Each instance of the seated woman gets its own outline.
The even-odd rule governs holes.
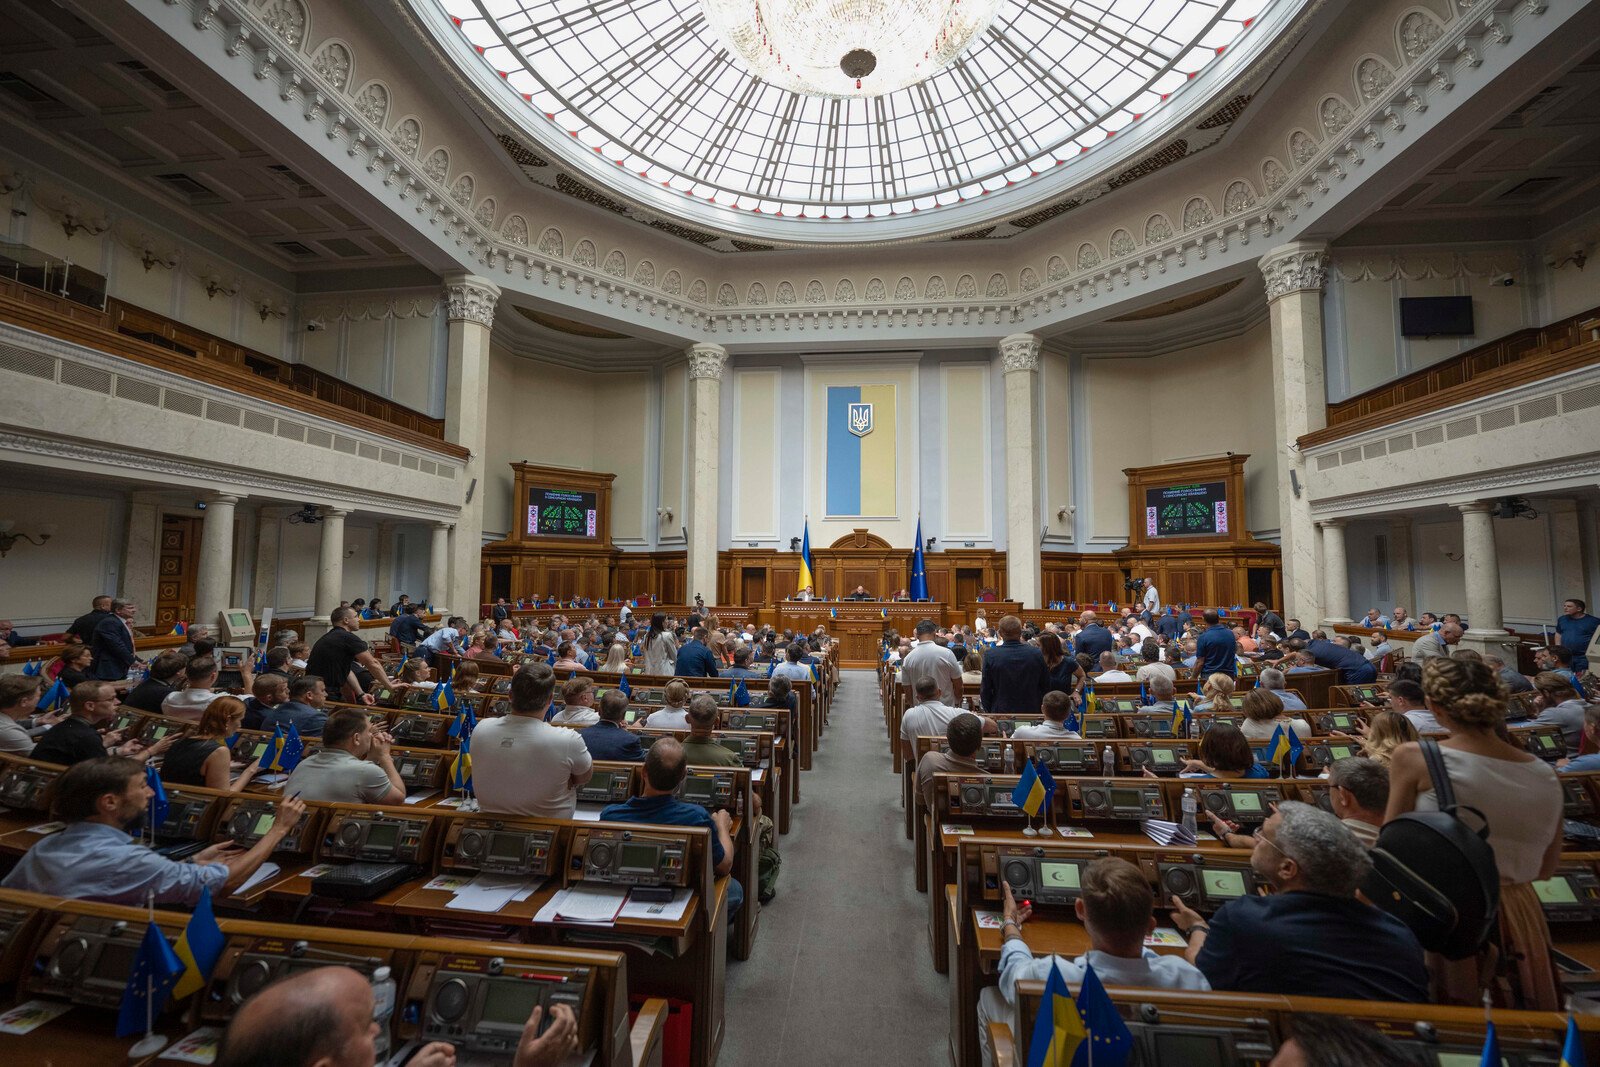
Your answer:
[[[1282,701],[1274,691],[1262,689],[1258,687],[1247,692],[1242,701],[1242,709],[1247,719],[1241,729],[1246,740],[1259,742],[1269,740],[1280,726],[1287,730],[1292,729],[1302,740],[1312,735],[1312,726],[1304,719],[1286,715]]]
[[[433,680],[433,669],[420,657],[409,657],[405,662],[400,671],[399,681],[403,685],[411,688],[431,690],[439,684]]]
[[[1199,692],[1200,700],[1192,709],[1197,712],[1229,712],[1237,709],[1231,697],[1236,687],[1235,679],[1231,676],[1218,672],[1210,675],[1206,678]]]
[[[629,671],[629,659],[630,649],[626,640],[614,640],[608,649],[606,658],[597,670],[602,673],[625,674]]]
[[[1357,733],[1362,743],[1362,755],[1387,765],[1391,762],[1394,751],[1402,745],[1419,740],[1419,733],[1409,718],[1401,712],[1386,710],[1374,713],[1365,727],[1358,727]],[[1336,730],[1334,736],[1341,736]]]
[[[245,713],[244,701],[232,696],[219,696],[206,707],[195,730],[175,742],[167,754],[161,768],[161,779],[167,784],[199,786],[224,791],[240,791],[252,779],[258,768],[258,762],[251,759],[237,776],[231,774],[231,757],[227,740],[241,729]]]
[[[982,680],[982,668],[983,660],[980,652],[974,650],[967,653],[962,664],[962,682],[964,687],[971,686],[981,686]]]
[[[73,643],[67,646],[59,658],[56,679],[64,684],[69,691],[81,682],[89,679],[88,671],[92,658],[92,649],[86,644]]]
[[[448,679],[457,693],[474,692],[479,690],[482,680],[481,670],[477,663],[470,660],[465,660],[456,664],[452,675]]]
[[[682,680],[675,678],[667,683],[663,691],[664,706],[650,714],[643,723],[645,727],[656,729],[689,729],[687,707],[691,692],[689,685]]]
[[[1257,779],[1270,777],[1268,769],[1257,761],[1254,753],[1240,728],[1228,723],[1216,723],[1202,736],[1199,746],[1199,759],[1186,759],[1179,777],[1184,778],[1204,777],[1222,779]],[[1150,777],[1149,770],[1145,768],[1146,775]]]

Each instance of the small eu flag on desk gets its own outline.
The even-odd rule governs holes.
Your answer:
[[[161,929],[152,921],[148,926],[133,964],[120,1006],[115,1036],[120,1038],[147,1032],[151,1020],[161,1011],[185,966],[173,951]]]

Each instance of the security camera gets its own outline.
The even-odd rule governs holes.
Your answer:
[[[1490,283],[1497,286],[1510,287],[1516,284],[1515,279],[1510,273],[1501,273],[1491,278]]]
[[[312,320],[305,325],[308,332],[316,332],[328,329],[326,325],[322,320]]]

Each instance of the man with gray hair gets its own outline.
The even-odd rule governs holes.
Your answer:
[[[1254,876],[1275,890],[1268,896],[1241,895],[1225,904],[1207,921],[1175,896],[1171,898],[1173,924],[1190,937],[1186,957],[1202,971],[1215,990],[1421,1003],[1429,999],[1428,977],[1422,949],[1414,934],[1399,920],[1357,899],[1354,893],[1370,867],[1365,848],[1336,817],[1302,802],[1286,801],[1264,822],[1249,860]]]
[[[1334,814],[1365,848],[1373,848],[1384,821],[1389,792],[1389,773],[1386,765],[1368,757],[1347,757],[1334,761],[1329,768],[1330,803]]]
[[[1486,653],[1483,657],[1483,662],[1498,674],[1501,679],[1505,682],[1511,694],[1530,691],[1534,688],[1531,680],[1512,666],[1508,666],[1502,657]]]
[[[1443,622],[1436,631],[1425,634],[1414,642],[1410,651],[1410,659],[1415,661],[1442,656],[1449,656],[1460,641],[1465,631],[1459,622]]]
[[[1257,684],[1259,688],[1272,691],[1279,697],[1286,712],[1308,710],[1308,706],[1297,691],[1287,688],[1285,673],[1277,668],[1264,668],[1259,671]]]

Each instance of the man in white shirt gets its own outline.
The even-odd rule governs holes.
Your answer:
[[[1100,654],[1099,661],[1101,673],[1095,677],[1095,682],[1132,682],[1134,678],[1119,668],[1116,653],[1107,651]]]
[[[1403,714],[1420,733],[1444,733],[1448,732],[1426,706],[1424,694],[1420,685],[1405,679],[1399,679],[1390,683],[1388,690],[1389,709]]]
[[[471,737],[473,787],[482,811],[548,818],[571,818],[576,808],[577,789],[593,776],[593,761],[580,733],[544,722],[555,687],[555,673],[547,663],[536,662],[521,667],[511,680],[511,712],[506,716],[481,722]]]
[[[1136,671],[1135,680],[1147,684],[1157,677],[1163,678],[1171,684],[1176,686],[1176,673],[1173,667],[1160,660],[1161,650],[1155,646],[1144,646],[1140,652],[1145,661]]]
[[[1017,1006],[1017,982],[1046,979],[1052,968],[1058,968],[1068,984],[1080,983],[1089,964],[1104,985],[1206,991],[1211,988],[1205,976],[1184,958],[1174,955],[1159,955],[1144,947],[1144,938],[1156,928],[1149,885],[1139,868],[1124,859],[1108,857],[1094,860],[1082,869],[1082,894],[1075,904],[1075,912],[1089,936],[1090,950],[1076,961],[1050,955],[1036,959],[1024,939],[1023,927],[1033,912],[1029,904],[1017,905],[1008,882],[1001,881],[1004,894],[999,984],[982,990],[977,1008],[984,1067],[993,1065],[993,1052],[987,1039],[989,1022],[1013,1022]]]
[[[599,722],[599,715],[595,708],[595,686],[592,679],[579,677],[570,679],[563,684],[563,708],[549,719],[552,724],[585,727]]]
[[[392,737],[374,727],[366,713],[353,709],[342,709],[329,716],[322,729],[322,748],[299,763],[284,784],[282,796],[299,796],[302,800],[340,803],[395,804],[405,801],[406,790],[391,757]]]
[[[1136,616],[1130,616],[1127,633],[1135,638],[1136,644],[1141,644],[1145,641],[1156,637],[1155,632]]]
[[[922,736],[943,736],[951,720],[962,713],[962,709],[944,704],[940,698],[938,681],[932,675],[923,675],[915,685],[913,691],[918,703],[907,710],[902,718],[901,731],[901,746],[903,758],[908,761],[915,760],[915,738]]]
[[[1361,650],[1368,660],[1376,664],[1392,651],[1392,647],[1383,631],[1377,630],[1371,633],[1368,646]]]
[[[1014,740],[1071,740],[1080,738],[1080,734],[1068,728],[1066,722],[1072,707],[1072,696],[1056,689],[1046,693],[1042,701],[1043,721],[1036,725],[1017,726],[1011,735]]]
[[[962,670],[953,653],[934,639],[937,627],[933,621],[925,619],[917,624],[918,645],[901,658],[901,680],[916,692],[917,684],[923,677],[931,677],[937,682],[939,700],[947,705],[958,707],[963,696]]]
[[[1152,578],[1146,577],[1144,581],[1143,603],[1145,611],[1152,617],[1160,613],[1161,604],[1159,593]]]
[[[167,716],[198,723],[207,706],[220,695],[213,690],[219,675],[219,671],[216,660],[208,655],[192,660],[185,669],[186,687],[165,697],[162,704],[162,713]]]

